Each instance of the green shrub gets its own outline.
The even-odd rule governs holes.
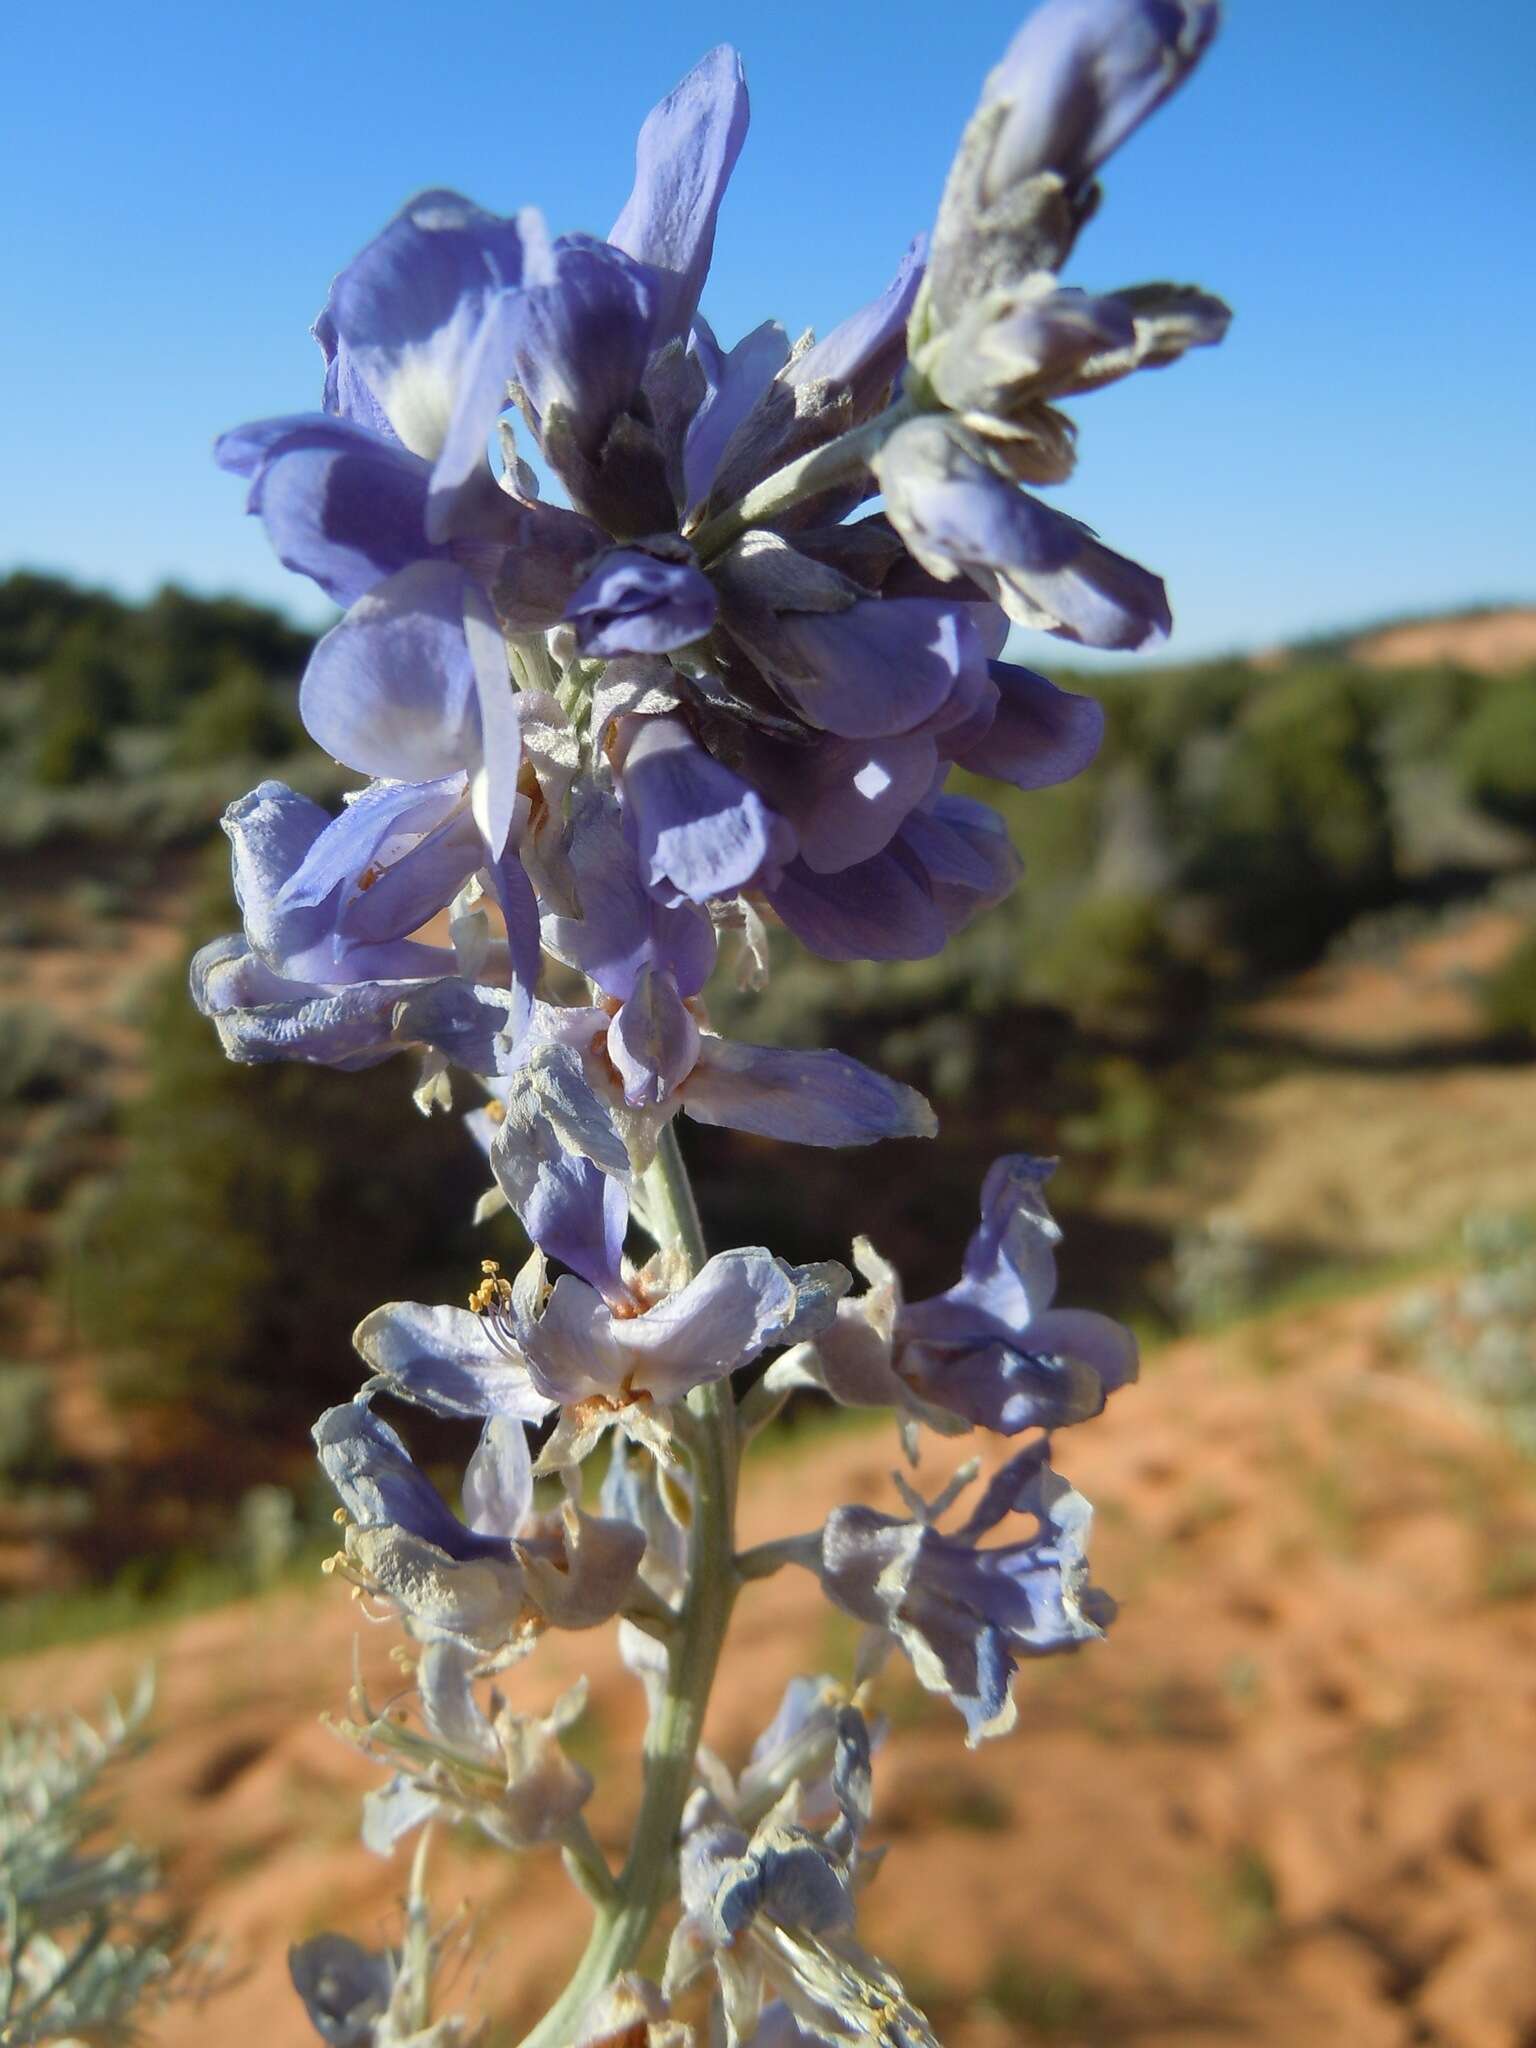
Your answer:
[[[54,1013],[42,1004],[23,1004],[0,1007],[0,1105],[29,1105],[54,1101],[79,1082],[94,1064],[95,1056],[87,1045],[62,1026]]]
[[[1162,899],[1123,894],[1093,894],[1081,899],[1031,966],[1030,985],[1034,993],[1061,1006],[1090,1027],[1141,1034],[1195,1008],[1203,992],[1203,978],[1180,958],[1167,933]]]
[[[1492,819],[1530,831],[1536,831],[1536,676],[1507,677],[1487,697],[1463,728],[1456,743],[1455,756],[1468,797]]]
[[[59,1225],[60,1285],[85,1339],[108,1355],[108,1387],[121,1398],[186,1400],[215,1424],[260,1421],[298,1433],[328,1399],[344,1398],[356,1380],[349,1332],[366,1311],[391,1296],[449,1300],[463,1293],[485,1253],[517,1257],[516,1244],[488,1242],[469,1220],[489,1172],[455,1117],[419,1118],[408,1105],[413,1073],[405,1058],[357,1076],[301,1066],[236,1067],[225,1060],[210,1025],[193,1011],[178,973],[166,979],[148,1013],[148,1089],[122,1112],[126,1157],[117,1175],[82,1192]]]
[[[57,1464],[52,1424],[52,1389],[50,1372],[42,1366],[0,1361],[0,1485],[18,1480],[35,1482],[48,1476]]]
[[[272,761],[295,751],[304,740],[291,689],[275,684],[244,661],[229,665],[216,683],[190,703],[178,722],[170,754],[172,765],[202,769],[228,762]]]
[[[1480,1006],[1487,1028],[1496,1035],[1536,1044],[1536,929],[1532,929],[1518,944],[1499,967],[1485,979],[1480,992]]]
[[[1188,806],[1183,839],[1182,884],[1218,899],[1230,942],[1259,969],[1301,965],[1362,911],[1391,899],[1395,881],[1395,852],[1389,795],[1377,747],[1367,692],[1351,671],[1324,669],[1277,676],[1247,704],[1201,799]]]

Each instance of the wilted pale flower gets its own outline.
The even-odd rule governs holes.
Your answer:
[[[1021,1452],[990,1481],[971,1517],[951,1534],[941,1534],[920,1502],[917,1517],[902,1520],[862,1506],[838,1508],[828,1519],[821,1537],[820,1577],[827,1596],[856,1618],[886,1631],[903,1647],[925,1689],[949,1697],[965,1719],[970,1743],[1011,1731],[1018,1716],[1011,1689],[1017,1659],[1069,1650],[1102,1636],[1114,1613],[1113,1602],[1089,1584],[1085,1545],[1092,1514],[1087,1502],[1050,1468],[1048,1439]],[[979,1542],[1012,1513],[1033,1516],[1037,1533],[1021,1541],[983,1548]]]
[[[978,1425],[1011,1436],[1030,1428],[1056,1429],[1100,1414],[1108,1395],[1137,1376],[1137,1341],[1126,1327],[1095,1311],[1055,1308],[1055,1247],[1062,1235],[1045,1202],[1044,1188],[1055,1163],[1020,1154],[996,1160],[983,1184],[980,1225],[967,1244],[960,1281],[942,1294],[917,1303],[904,1302],[897,1272],[863,1239],[855,1246],[854,1263],[870,1285],[864,1295],[839,1301],[835,1321],[820,1336],[783,1354],[766,1375],[772,1391],[812,1384],[847,1406],[891,1407],[942,1432]]]

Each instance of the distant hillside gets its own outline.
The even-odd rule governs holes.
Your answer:
[[[1346,650],[1350,658],[1372,668],[1416,667],[1446,662],[1482,674],[1504,674],[1536,664],[1536,606],[1511,606],[1407,620],[1369,632],[1351,641]]]
[[[1503,676],[1536,666],[1536,605],[1482,604],[1451,611],[1380,618],[1255,651],[1249,658],[1255,669],[1270,671],[1316,661],[1344,662],[1371,669],[1446,667],[1480,675]]]

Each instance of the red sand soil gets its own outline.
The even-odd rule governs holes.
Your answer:
[[[866,1936],[904,1971],[950,2048],[997,2048],[1038,2041],[1173,2048],[1349,2043],[1349,2048],[1528,2048],[1536,2036],[1536,1505],[1529,1469],[1410,1372],[1386,1335],[1388,1303],[1375,1299],[1259,1323],[1161,1353],[1107,1417],[1060,1439],[1059,1462],[1100,1507],[1096,1574],[1124,1603],[1108,1644],[1024,1671],[1017,1733],[967,1754],[958,1718],[894,1667],[883,1698],[895,1726],[877,1765],[875,1833],[893,1852],[863,1902]],[[202,2011],[172,2008],[151,2027],[158,2048],[190,2048],[208,2038],[293,2048],[311,2039],[283,1981],[285,1943],[328,1925],[377,1941],[394,1933],[404,1870],[365,1855],[355,1840],[356,1796],[374,1775],[315,1718],[343,1702],[358,1613],[335,1583],[205,1615],[171,1634],[54,1651],[5,1668],[8,1705],[90,1701],[152,1654],[161,1666],[160,1741],[121,1789],[124,1822],[169,1852],[175,1890],[227,1952],[227,1984]],[[579,1942],[585,1913],[549,1856],[516,1861],[455,1841],[435,1852],[434,1904],[442,1914],[467,1901],[476,1935],[452,1996],[512,2030],[532,2020]],[[789,1571],[744,1591],[710,1730],[715,1746],[737,1761],[795,1669],[844,1668],[851,1636],[805,1575]],[[634,1793],[636,1694],[603,1632],[549,1642],[512,1682],[518,1702],[541,1707],[584,1665],[594,1687],[579,1751],[600,1779],[591,1819],[604,1847],[617,1851]],[[747,1468],[745,1540],[807,1525],[841,1499],[888,1501],[894,1442],[877,1428],[760,1455]],[[389,1696],[391,1629],[361,1628],[363,1658],[379,1696]]]

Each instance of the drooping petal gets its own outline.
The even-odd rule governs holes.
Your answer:
[[[688,331],[710,263],[720,202],[747,131],[749,110],[745,78],[738,54],[724,43],[709,52],[646,118],[637,141],[635,186],[608,238],[615,246],[661,273],[664,281],[657,312],[656,342]]]
[[[789,864],[780,882],[767,891],[769,901],[785,925],[813,951],[826,958],[886,960],[927,958],[941,951],[950,934],[919,863],[897,843],[875,856],[830,876],[816,873],[802,860]]]
[[[1095,698],[1063,690],[1025,668],[995,660],[988,667],[999,692],[997,711],[984,737],[957,756],[960,765],[976,773],[1009,782],[1021,789],[1045,788],[1070,780],[1090,765],[1102,744],[1105,712]]]
[[[697,1063],[683,1087],[683,1108],[694,1120],[809,1145],[828,1147],[862,1145],[893,1137],[934,1136],[938,1126],[930,1106],[916,1090],[882,1076],[838,1051],[802,1051],[745,1044],[710,1034],[702,1038]]]
[[[886,496],[887,512],[918,560],[936,576],[971,578],[992,595],[1018,623],[1101,649],[1132,650],[1166,638],[1172,624],[1161,579],[1103,546],[1085,525],[1049,508],[996,473],[966,443],[960,429],[940,418],[921,418],[900,426],[872,461]]]
[[[499,1539],[479,1536],[464,1527],[412,1461],[400,1437],[360,1400],[326,1410],[313,1427],[319,1461],[351,1520],[362,1528],[396,1528],[431,1544],[457,1561],[507,1557],[507,1545]]]
[[[319,414],[263,421],[224,435],[214,451],[221,466],[252,478],[246,510],[262,519],[273,549],[284,566],[311,579],[343,608],[412,562],[433,552],[426,534],[428,470],[418,455],[348,422]]]
[[[523,1423],[498,1414],[488,1419],[464,1475],[463,1504],[468,1527],[477,1534],[509,1541],[518,1535],[533,1505],[532,1461]]]

